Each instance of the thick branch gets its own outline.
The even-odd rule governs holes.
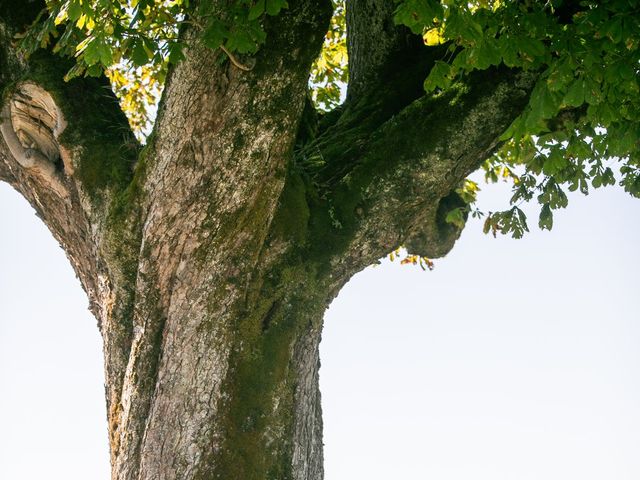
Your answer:
[[[38,179],[40,184],[52,190],[61,198],[78,197],[81,204],[73,207],[84,215],[104,217],[114,195],[125,188],[132,176],[132,168],[136,155],[137,145],[128,124],[106,79],[83,78],[64,83],[63,77],[75,61],[60,58],[42,49],[28,57],[20,50],[16,35],[23,32],[45,6],[43,1],[16,1],[3,2],[0,9],[0,88],[2,92],[1,137],[8,150],[4,168],[12,171],[15,180],[24,175]],[[28,185],[22,184],[16,187],[25,195]]]
[[[14,0],[2,2],[0,10],[0,88],[7,105],[3,105],[5,140],[11,136],[10,128],[14,130],[30,160],[25,162],[25,156],[17,153],[21,147],[10,140],[15,157],[22,158],[21,165],[39,163],[40,171],[51,170],[51,166],[37,160],[48,159],[50,164],[60,159],[63,163],[63,181],[72,180],[95,206],[97,199],[104,205],[108,205],[104,196],[107,191],[122,190],[130,180],[136,155],[137,143],[106,78],[79,78],[66,83],[62,78],[75,63],[75,59],[64,59],[45,50],[39,50],[28,57],[20,49],[16,35],[24,33],[30,24],[45,7],[45,2],[38,0],[30,1]],[[13,128],[7,125],[13,121]]]
[[[104,336],[105,368],[107,375],[124,370],[130,344],[130,323],[123,321],[130,307],[133,278],[130,265],[139,245],[135,232],[137,209],[122,206],[121,197],[131,196],[132,188],[128,189],[138,148],[127,122],[109,85],[105,78],[80,78],[67,83],[62,79],[75,60],[66,60],[41,49],[27,58],[14,41],[16,33],[23,32],[45,5],[43,1],[29,2],[16,0],[0,2],[0,84],[3,114],[0,141],[0,180],[7,181],[26,198],[64,249],[89,298],[90,308],[101,325],[103,333],[109,329],[110,334]],[[119,397],[123,378],[113,375],[114,380],[108,386],[107,397],[110,408],[115,408],[113,399]]]
[[[347,34],[349,61],[349,72],[348,101],[353,100],[377,86],[383,85],[382,78],[386,76],[391,68],[395,68],[405,70],[423,47],[421,38],[412,34],[405,27],[395,25],[393,18],[396,3],[386,0],[347,0],[346,7]]]
[[[324,172],[319,188],[322,198],[312,220],[318,226],[314,234],[322,243],[342,245],[334,261],[336,268],[356,271],[372,263],[399,245],[405,245],[414,253],[430,257],[442,256],[451,249],[460,232],[443,220],[447,212],[459,204],[451,191],[489,156],[498,144],[498,138],[525,106],[536,75],[497,69],[472,74],[466,83],[449,92],[435,96],[424,96],[366,136],[360,131],[343,132],[337,146],[323,150],[332,141],[329,137],[319,144],[319,153],[330,172]],[[321,232],[331,224],[331,243]]]
[[[127,122],[105,79],[78,79],[68,83],[63,81],[64,75],[72,63],[41,50],[27,58],[14,40],[16,33],[23,31],[44,6],[44,2],[3,2],[0,12],[0,85],[2,92],[0,149],[1,179],[6,180],[28,200],[66,251],[97,314],[98,297],[104,294],[102,285],[109,276],[100,265],[105,236],[102,230],[112,198],[130,181],[136,147]]]
[[[349,82],[346,101],[337,109],[322,118],[318,127],[321,135],[327,130],[334,130],[324,138],[341,141],[335,136],[346,131],[360,130],[365,137],[412,102],[424,95],[423,82],[432,66],[446,55],[447,45],[426,48],[421,37],[413,34],[405,26],[395,25],[393,17],[394,4],[385,0],[348,0],[347,5],[347,41],[349,52]],[[306,151],[304,157],[311,152]]]

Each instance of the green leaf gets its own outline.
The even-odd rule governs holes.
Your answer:
[[[149,57],[147,51],[144,47],[143,42],[137,39],[133,42],[133,47],[131,53],[131,59],[135,67],[136,66],[141,66],[146,65],[149,61]]]
[[[82,14],[82,8],[80,4],[77,0],[74,0],[69,3],[67,11],[67,16],[68,14],[69,21],[73,22],[77,21]]]
[[[592,79],[586,79],[585,82],[585,93],[584,98],[587,103],[594,105],[601,103],[603,97],[599,83]]]
[[[544,162],[543,171],[545,175],[554,175],[563,171],[570,164],[564,154],[564,152],[557,148],[553,148],[549,153]]]
[[[531,114],[536,120],[543,119],[548,119],[557,114],[560,104],[560,96],[554,92],[551,92],[547,87],[546,82],[539,82],[533,92],[530,100],[531,110]]]
[[[213,19],[209,24],[205,30],[202,38],[205,45],[212,49],[216,49],[220,47],[224,41],[229,35],[229,31],[226,26],[221,20],[217,19]]]
[[[614,43],[618,43],[622,41],[623,37],[623,22],[622,17],[616,17],[607,23],[607,24],[604,28],[606,36]]]
[[[638,127],[635,128],[631,125],[625,125],[624,127],[613,129],[611,129],[608,141],[608,153],[612,156],[624,157],[632,151],[637,149],[640,137],[638,135]]]
[[[625,61],[621,61],[616,64],[616,75],[619,79],[628,80],[634,80],[636,77],[636,72],[630,62]]]
[[[113,62],[113,58],[112,51],[109,45],[103,39],[99,39],[101,40],[98,45],[98,50],[100,62],[104,67],[109,67]]]
[[[168,59],[170,63],[175,64],[185,58],[183,52],[184,44],[177,42],[170,43],[168,48],[169,50],[169,54]]]
[[[238,27],[238,28],[231,31],[225,45],[227,49],[238,52],[243,54],[248,53],[254,53],[258,50],[258,45],[264,41],[264,33],[258,26],[254,26],[250,24],[246,24]]]
[[[479,46],[476,50],[477,68],[481,70],[485,69],[493,65],[498,65],[501,61],[501,54],[497,44],[494,39],[489,38],[481,42]]]
[[[71,69],[65,74],[64,79],[64,81],[67,82],[82,75],[86,70],[86,69],[85,65],[80,63],[75,63]]]
[[[569,83],[574,79],[573,70],[568,59],[565,59],[564,61],[556,63],[547,79],[547,86],[550,91],[555,92],[564,91]]]
[[[439,1],[429,0],[405,0],[400,2],[395,12],[394,21],[398,24],[402,24],[410,28],[414,34],[421,34],[426,26],[432,26],[434,18],[442,18],[443,11]]]
[[[551,230],[553,226],[553,214],[551,209],[548,204],[544,204],[542,208],[540,213],[539,220],[539,228],[542,230]]]
[[[552,177],[544,184],[543,191],[537,198],[540,204],[547,205],[552,209],[566,208],[568,204],[568,198],[562,189]]]
[[[278,15],[283,8],[287,8],[288,4],[286,0],[266,0],[266,11],[268,15],[273,16]]]
[[[265,0],[257,0],[257,2],[251,7],[249,11],[248,18],[250,20],[254,20],[260,17],[265,11]]]
[[[451,80],[452,66],[443,61],[436,61],[424,83],[424,87],[425,91],[430,92],[435,90],[438,88],[445,89],[449,87],[452,82]]]
[[[512,37],[508,35],[502,35],[498,41],[499,49],[501,53],[504,64],[509,67],[515,67],[520,66],[522,62],[520,60],[516,43]]]
[[[562,102],[568,106],[577,107],[584,103],[586,89],[584,80],[580,79],[576,79],[569,87],[565,96]]]
[[[446,222],[454,225],[460,229],[464,229],[466,219],[465,218],[465,214],[467,211],[466,207],[459,207],[450,211],[447,215],[445,219]]]
[[[86,75],[88,76],[95,77],[99,77],[102,75],[103,71],[102,67],[98,64],[94,64],[94,65],[89,66],[86,71]]]
[[[92,38],[87,44],[85,49],[83,50],[82,55],[84,62],[89,66],[96,64],[100,59],[99,43],[97,38]]]
[[[538,39],[532,38],[518,37],[517,45],[522,54],[529,60],[532,61],[544,56],[546,51],[546,46]]]

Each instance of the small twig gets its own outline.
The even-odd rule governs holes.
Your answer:
[[[254,68],[245,65],[240,62],[224,45],[220,45],[221,50],[228,56],[232,64],[241,70],[246,71],[250,71]]]

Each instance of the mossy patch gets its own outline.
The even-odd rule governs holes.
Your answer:
[[[280,197],[278,208],[272,222],[270,236],[293,241],[298,245],[304,245],[307,237],[308,229],[308,224],[310,213],[306,197],[306,187],[301,176],[294,169],[289,169],[283,190]]]
[[[320,298],[321,287],[317,283],[315,270],[302,262],[278,267],[261,286],[260,292],[252,306],[239,314],[239,319],[230,334],[230,340],[234,346],[230,359],[230,365],[223,395],[226,399],[219,416],[222,420],[222,446],[210,463],[213,474],[204,474],[200,479],[286,480],[292,478],[294,397],[297,379],[293,359],[294,344],[308,327],[309,314],[323,304]]]
[[[28,70],[19,81],[32,81],[40,85],[48,91],[65,116],[68,126],[59,139],[62,145],[72,150],[81,149],[80,161],[76,168],[76,176],[93,199],[107,188],[122,192],[132,178],[133,168],[140,148],[132,134],[127,121],[106,78],[78,78],[65,83],[63,78],[71,65],[71,61],[55,57],[42,49],[31,55]]]
[[[295,318],[283,316],[281,311],[271,311],[269,328],[255,336],[242,331],[242,351],[234,352],[230,377],[231,382],[227,390],[230,400],[227,412],[224,416],[225,443],[220,457],[215,468],[219,478],[241,478],[247,480],[283,480],[291,478],[290,446],[283,445],[281,436],[290,437],[283,430],[288,431],[292,428],[289,416],[293,405],[293,394],[291,382],[287,377],[295,331]],[[284,394],[278,407],[279,419],[274,413],[274,399]],[[284,385],[289,385],[290,392],[276,392]],[[269,444],[271,434],[273,443]],[[286,411],[286,418],[281,417]]]

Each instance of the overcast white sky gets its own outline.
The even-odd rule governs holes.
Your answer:
[[[534,231],[521,241],[483,236],[479,224],[470,223],[453,252],[430,272],[386,262],[359,274],[345,288],[327,313],[322,349],[321,383],[325,424],[326,479],[533,480],[637,480],[640,476],[640,293],[638,278],[640,263],[640,202],[614,188],[585,197],[573,195],[568,210],[557,215],[553,233]],[[108,480],[109,474],[100,340],[95,321],[86,310],[87,301],[60,248],[23,200],[5,185],[0,183],[0,479]],[[481,196],[485,209],[505,205],[506,191]]]

